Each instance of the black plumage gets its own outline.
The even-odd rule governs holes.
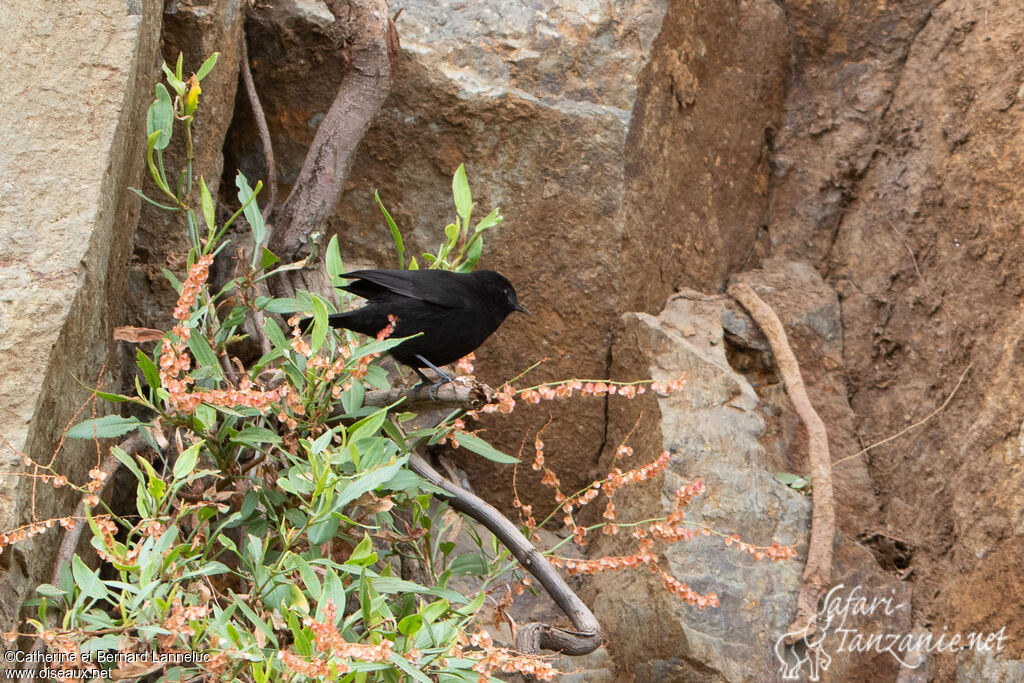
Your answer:
[[[342,288],[365,299],[368,303],[359,309],[329,316],[330,325],[374,336],[389,324],[388,316],[393,315],[398,320],[390,336],[405,337],[422,333],[391,349],[390,353],[395,360],[414,369],[425,382],[431,381],[422,373],[421,368],[430,367],[442,377],[442,383],[451,379],[437,367],[454,362],[478,348],[513,311],[528,312],[519,302],[512,284],[497,272],[486,270],[463,273],[432,270],[360,270],[342,275],[354,281]]]

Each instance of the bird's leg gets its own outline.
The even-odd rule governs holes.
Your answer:
[[[436,390],[441,386],[445,384],[454,382],[454,378],[437,367],[421,355],[417,354],[416,358],[436,373],[441,379],[430,386],[428,390],[428,395],[433,401]],[[429,378],[418,368],[414,367],[413,369],[420,377],[424,383],[430,383]]]

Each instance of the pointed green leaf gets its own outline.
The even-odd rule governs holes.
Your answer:
[[[262,182],[258,182],[255,190],[250,187],[244,175],[240,171],[236,177],[236,185],[238,189],[238,197],[243,206],[243,212],[250,225],[255,245],[262,245],[266,235],[266,229],[257,203],[255,198],[262,186]],[[260,254],[258,249],[254,249],[253,265],[257,265]]]
[[[118,415],[108,415],[100,418],[90,419],[77,424],[69,429],[66,434],[67,438],[76,439],[111,438],[121,436],[137,429],[142,424],[136,417],[122,417]]]
[[[213,372],[216,377],[221,377],[223,373],[216,354],[210,346],[208,342],[202,334],[195,332],[189,336],[187,344],[195,357],[198,367],[207,369]]]
[[[196,73],[196,78],[200,81],[208,75],[215,65],[219,56],[219,52],[214,52],[206,59]]]
[[[202,175],[200,179],[201,201],[202,211],[204,219],[209,229],[213,230],[215,226],[215,206],[210,192]]]
[[[280,259],[265,247],[261,247],[260,267],[263,269],[268,269],[280,261]]]
[[[375,191],[374,196],[375,200],[384,216],[394,241],[398,258],[399,269],[404,268],[404,242],[398,227],[391,215],[384,206],[377,191]]]
[[[142,473],[135,461],[122,449],[117,446],[113,446],[111,449],[111,453],[136,477],[138,481],[144,483],[144,478]]]
[[[345,284],[345,280],[340,277],[344,271],[343,261],[340,255],[340,249],[338,243],[337,235],[332,235],[329,241],[325,255],[325,263],[326,269],[331,281],[332,286],[339,287]]]
[[[472,204],[472,199],[464,164],[460,164],[454,173],[452,186],[455,205],[458,215],[462,217],[464,221],[468,221],[471,212]]]
[[[478,223],[474,231],[478,233],[493,227],[499,224],[503,221],[503,217],[501,216],[498,208],[496,208]]]
[[[377,555],[372,549],[372,541],[368,533],[366,534],[357,546],[353,550],[351,555],[345,563],[360,566],[365,566],[373,564],[377,559]]]
[[[143,373],[147,383],[152,389],[156,389],[160,387],[159,371],[155,363],[141,349],[137,349],[137,364]]]
[[[156,98],[151,104],[147,112],[147,136],[159,130],[160,134],[154,145],[154,149],[165,149],[168,145],[172,135],[174,116],[172,101],[166,87],[158,82],[155,87]]]
[[[72,556],[72,571],[75,583],[84,595],[96,599],[104,599],[107,595],[107,590],[103,583],[95,573],[82,561],[78,555]]]
[[[310,340],[311,349],[314,354],[323,346],[329,325],[328,322],[328,312],[325,304],[321,298],[313,294],[312,301],[314,323]]]
[[[168,81],[179,97],[184,97],[186,92],[185,85],[181,78],[177,77],[173,71],[168,67],[166,63],[162,63],[162,68]]]
[[[477,436],[468,432],[458,432],[452,436],[459,444],[491,461],[504,464],[513,464],[519,461],[517,458],[508,455],[496,449],[484,440]]]
[[[197,463],[202,443],[201,441],[194,444],[181,453],[175,462],[173,469],[173,475],[175,479],[185,479],[193,472]]]

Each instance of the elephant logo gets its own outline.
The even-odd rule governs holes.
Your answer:
[[[830,616],[821,623],[809,626],[800,631],[788,632],[777,640],[774,650],[780,665],[779,672],[783,680],[798,680],[806,664],[808,681],[818,681],[822,671],[826,671],[831,663],[831,657],[825,649],[824,644],[831,622]]]

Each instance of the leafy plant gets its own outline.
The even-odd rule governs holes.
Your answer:
[[[105,564],[93,570],[77,554],[61,571],[58,583],[38,586],[37,615],[28,622],[51,649],[88,655],[86,666],[117,667],[127,676],[161,671],[166,680],[186,680],[202,674],[233,681],[320,680],[477,680],[485,650],[457,653],[496,575],[508,559],[508,551],[477,538],[476,553],[456,553],[449,537],[455,516],[430,496],[434,489],[406,467],[412,449],[441,441],[454,433],[451,419],[430,428],[417,428],[393,405],[367,405],[367,394],[388,387],[386,372],[371,361],[402,341],[385,335],[362,342],[327,333],[332,303],[306,291],[289,300],[253,295],[255,284],[288,268],[262,246],[266,231],[255,200],[262,186],[237,175],[239,210],[218,226],[214,200],[203,178],[193,188],[191,125],[199,107],[200,82],[216,63],[216,53],[185,81],[180,57],[174,70],[163,66],[170,90],[159,84],[147,117],[147,162],[153,183],[170,205],[142,196],[162,209],[183,213],[191,244],[184,281],[166,273],[179,295],[173,325],[150,355],[139,350],[135,395],[96,393],[104,399],[134,404],[146,418],[109,416],[84,421],[67,431],[70,438],[141,438],[148,447],[145,455],[115,446],[109,452],[135,478],[135,510],[125,515],[106,508],[96,495],[105,475],[98,467],[82,491],[92,546]],[[468,270],[480,255],[481,232],[500,221],[496,211],[467,234],[472,204],[462,168],[454,184],[459,217],[432,264]],[[247,368],[230,356],[231,346],[245,337],[243,322],[255,312],[288,312],[305,308],[313,311],[314,325],[307,343],[294,328],[288,336],[270,319],[263,324],[271,349]],[[216,289],[208,281],[210,265],[226,245],[225,230],[242,214],[250,225],[254,248],[236,277]],[[186,151],[184,168],[172,182],[162,157],[177,123],[181,125]],[[429,581],[418,583],[394,576],[402,559],[419,561]],[[482,589],[468,597],[448,587],[453,576],[480,575]],[[327,269],[337,285],[342,266],[336,238],[327,249]],[[490,458],[510,460],[474,436],[465,442]],[[129,653],[146,653],[145,665],[129,667]],[[44,482],[68,484],[49,469]],[[199,231],[196,206],[207,229]],[[401,237],[393,227],[401,260]]]
[[[470,230],[474,205],[464,165],[460,164],[453,175],[452,188],[456,214],[454,222],[447,224],[444,230],[445,237],[436,254],[426,253],[420,255],[429,268],[443,269],[458,272],[469,272],[474,268],[482,253],[484,232],[500,224],[503,220],[498,208],[494,209]],[[384,217],[392,236],[396,250],[399,268],[405,268],[405,245],[399,228],[380,198],[379,193],[375,192],[374,198]],[[408,264],[408,269],[415,270],[420,268],[416,258],[412,257]]]

